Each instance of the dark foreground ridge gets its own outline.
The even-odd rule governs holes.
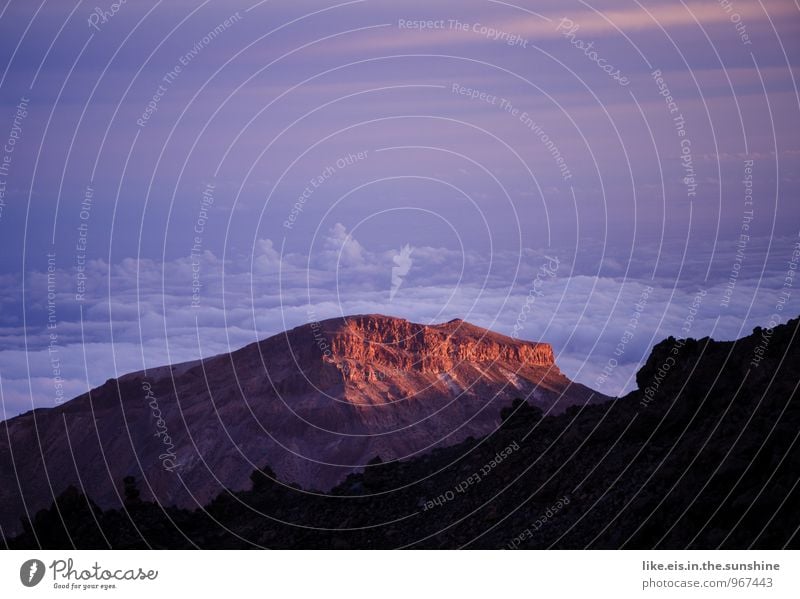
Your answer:
[[[798,548],[800,455],[797,440],[800,428],[797,394],[800,358],[797,337],[799,319],[769,330],[756,329],[752,335],[735,342],[666,339],[657,345],[637,376],[638,390],[623,398],[600,404],[569,407],[564,413],[543,418],[539,409],[519,400],[502,411],[503,425],[497,433],[478,440],[473,439],[403,462],[382,463],[377,457],[363,473],[351,474],[327,496],[311,494],[275,481],[269,467],[253,473],[251,491],[220,493],[203,511],[164,507],[140,498],[136,479],[120,481],[126,509],[102,511],[72,486],[50,507],[23,524],[26,532],[6,543],[12,548],[231,548],[254,547],[287,548],[622,548]]]

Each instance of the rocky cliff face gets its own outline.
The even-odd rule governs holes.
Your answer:
[[[224,489],[247,489],[252,470],[269,464],[280,480],[310,489],[327,490],[378,455],[385,461],[405,459],[447,445],[492,433],[499,424],[499,410],[519,396],[553,414],[569,406],[608,399],[566,379],[555,366],[552,349],[548,344],[519,341],[458,320],[436,325],[423,325],[376,314],[330,320],[301,326],[234,352],[204,360],[125,375],[54,409],[39,409],[1,424],[9,434],[0,436],[0,523],[6,532],[17,530],[20,515],[46,506],[71,483],[84,490],[104,507],[119,505],[121,480],[129,474],[143,480],[143,498],[190,507],[201,506]]]
[[[526,366],[555,367],[552,348],[549,344],[518,341],[483,330],[460,320],[454,320],[444,324],[428,326],[374,315],[348,319],[342,326],[335,321],[320,329],[324,337],[330,339],[331,354],[325,356],[350,379],[357,378],[361,372],[359,365],[368,365],[367,372],[398,371],[434,374],[447,373],[463,362],[486,363],[508,362]]]

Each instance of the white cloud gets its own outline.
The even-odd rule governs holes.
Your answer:
[[[325,240],[325,246],[335,252],[337,256],[336,261],[346,266],[360,265],[364,263],[364,249],[360,243],[351,235],[347,231],[345,226],[341,223],[336,223],[330,230],[328,235]]]

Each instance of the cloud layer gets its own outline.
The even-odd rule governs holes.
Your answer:
[[[559,367],[570,377],[608,394],[621,394],[634,387],[633,375],[654,344],[669,335],[734,339],[777,316],[781,323],[800,312],[800,299],[785,285],[799,238],[754,239],[731,287],[737,247],[718,249],[709,272],[710,247],[693,248],[681,263],[678,243],[657,256],[655,246],[641,246],[630,263],[608,258],[588,247],[578,254],[552,249],[496,253],[490,256],[411,244],[410,265],[393,295],[392,271],[403,248],[379,252],[362,243],[339,222],[323,235],[318,253],[281,255],[271,239],[258,240],[250,256],[229,257],[225,262],[207,250],[197,261],[188,258],[166,262],[128,259],[112,266],[97,260],[87,266],[88,284],[84,302],[74,301],[74,272],[59,270],[48,279],[48,272],[32,272],[25,278],[27,327],[9,322],[3,327],[0,354],[4,412],[6,418],[36,406],[51,406],[123,373],[219,354],[310,321],[357,313],[384,313],[426,323],[461,318],[508,335],[552,343]],[[7,286],[3,304],[11,306],[18,281]],[[650,274],[657,257],[661,260],[661,277]],[[201,282],[199,298],[192,293],[192,280]],[[781,291],[789,290],[788,302],[780,301]]]

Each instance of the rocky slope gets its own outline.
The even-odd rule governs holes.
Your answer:
[[[103,508],[120,506],[122,478],[132,475],[141,481],[142,498],[190,508],[206,504],[223,489],[241,490],[249,487],[251,471],[269,463],[281,481],[309,489],[328,490],[378,455],[385,461],[404,459],[492,432],[498,425],[500,408],[519,396],[548,413],[559,413],[569,406],[608,399],[568,380],[556,367],[550,345],[516,340],[458,320],[428,326],[378,315],[363,315],[304,325],[233,352],[204,360],[125,375],[56,408],[39,409],[0,424],[0,523],[6,534],[18,532],[20,516],[45,507],[71,484],[84,491]]]

